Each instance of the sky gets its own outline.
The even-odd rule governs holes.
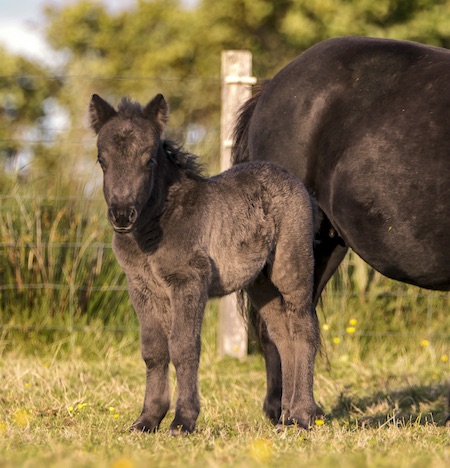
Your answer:
[[[0,43],[10,52],[32,58],[42,59],[47,62],[51,60],[52,52],[43,39],[42,30],[43,19],[42,8],[45,3],[58,4],[63,3],[63,0],[51,0],[47,2],[43,0],[2,0],[0,8]]]
[[[58,61],[57,57],[44,40],[43,29],[44,17],[42,13],[44,5],[63,5],[73,3],[77,0],[1,0],[0,9],[0,43],[11,53],[23,55],[28,58],[42,60],[48,65],[52,66]],[[112,10],[122,8],[128,4],[134,3],[133,0],[92,0],[95,1],[100,1],[108,5]],[[187,5],[193,4],[197,0],[182,0]]]

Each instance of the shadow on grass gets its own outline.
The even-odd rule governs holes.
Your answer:
[[[449,386],[444,384],[424,386],[410,386],[398,390],[386,391],[376,391],[372,395],[361,398],[351,393],[341,393],[328,416],[331,420],[346,420],[361,427],[376,428],[387,425],[395,425],[400,426],[410,424],[417,424],[422,425],[433,424],[444,427],[449,409],[448,397],[450,399]]]

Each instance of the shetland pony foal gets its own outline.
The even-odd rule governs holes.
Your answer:
[[[113,246],[116,257],[127,277],[129,294],[140,322],[142,355],[146,365],[146,390],[142,413],[131,427],[144,431],[155,431],[168,411],[170,403],[168,368],[170,360],[174,364],[179,389],[174,420],[169,427],[173,435],[193,432],[200,409],[197,385],[202,321],[207,298],[226,295],[243,288],[267,325],[267,330],[280,355],[283,387],[281,415],[278,422],[279,426],[295,424],[307,429],[319,411],[313,396],[313,369],[319,338],[317,318],[312,304],[314,223],[312,202],[302,183],[283,169],[272,164],[257,162],[240,165],[211,178],[203,177],[194,156],[184,153],[162,138],[168,115],[168,107],[162,95],[158,95],[144,107],[123,98],[117,110],[95,94],[90,103],[91,126],[98,135],[98,160],[104,172],[104,194],[108,209],[108,218],[114,230]]]

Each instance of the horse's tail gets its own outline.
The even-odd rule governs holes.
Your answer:
[[[248,138],[250,121],[263,89],[262,85],[249,100],[247,100],[242,106],[239,111],[236,124],[233,133],[233,146],[231,156],[232,165],[234,165],[248,161],[250,158],[248,146]]]

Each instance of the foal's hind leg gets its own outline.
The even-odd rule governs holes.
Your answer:
[[[277,422],[281,413],[281,401],[282,387],[281,366],[279,352],[267,332],[267,328],[261,316],[257,314],[253,318],[255,328],[259,333],[259,338],[264,357],[266,363],[267,385],[267,393],[264,405],[264,410],[268,418]],[[319,238],[319,247],[314,250],[315,259],[314,276],[313,305],[316,306],[318,302],[323,289],[343,259],[348,249],[340,245],[336,238],[329,238],[327,230],[323,238]],[[450,427],[450,416],[448,423]]]
[[[263,406],[263,410],[267,417],[276,425],[279,421],[281,414],[282,381],[281,370],[281,362],[279,353],[276,346],[268,334],[267,327],[259,312],[251,302],[249,316],[253,326],[257,334],[264,358],[265,363],[267,386],[266,395]]]
[[[276,415],[277,419],[275,422],[283,422],[289,420],[290,405],[290,401],[293,390],[293,378],[295,361],[290,344],[289,327],[289,320],[284,306],[282,297],[269,279],[262,274],[252,285],[248,286],[246,290],[254,307],[258,310],[267,327],[267,332],[277,349],[277,353],[280,357],[282,382],[281,407],[279,407],[280,401],[276,395],[270,394],[270,392],[277,389],[278,382],[271,382],[268,379],[268,392],[264,406],[266,413],[272,420]],[[273,402],[269,401],[269,397],[274,398],[275,406],[267,406]],[[265,361],[269,364],[278,364],[275,362]]]
[[[289,234],[289,229],[286,233],[281,229],[271,272],[271,280],[281,295],[285,309],[285,313],[289,318],[289,325],[290,339],[289,348],[295,362],[292,369],[292,375],[282,377],[283,387],[283,402],[286,392],[291,392],[285,397],[290,399],[289,408],[289,423],[295,423],[304,428],[309,428],[316,416],[323,413],[314,401],[313,390],[314,367],[315,359],[319,344],[319,331],[318,322],[312,299],[313,287],[313,267],[312,238],[310,244],[307,233],[301,238]],[[283,368],[283,354],[279,348]]]

